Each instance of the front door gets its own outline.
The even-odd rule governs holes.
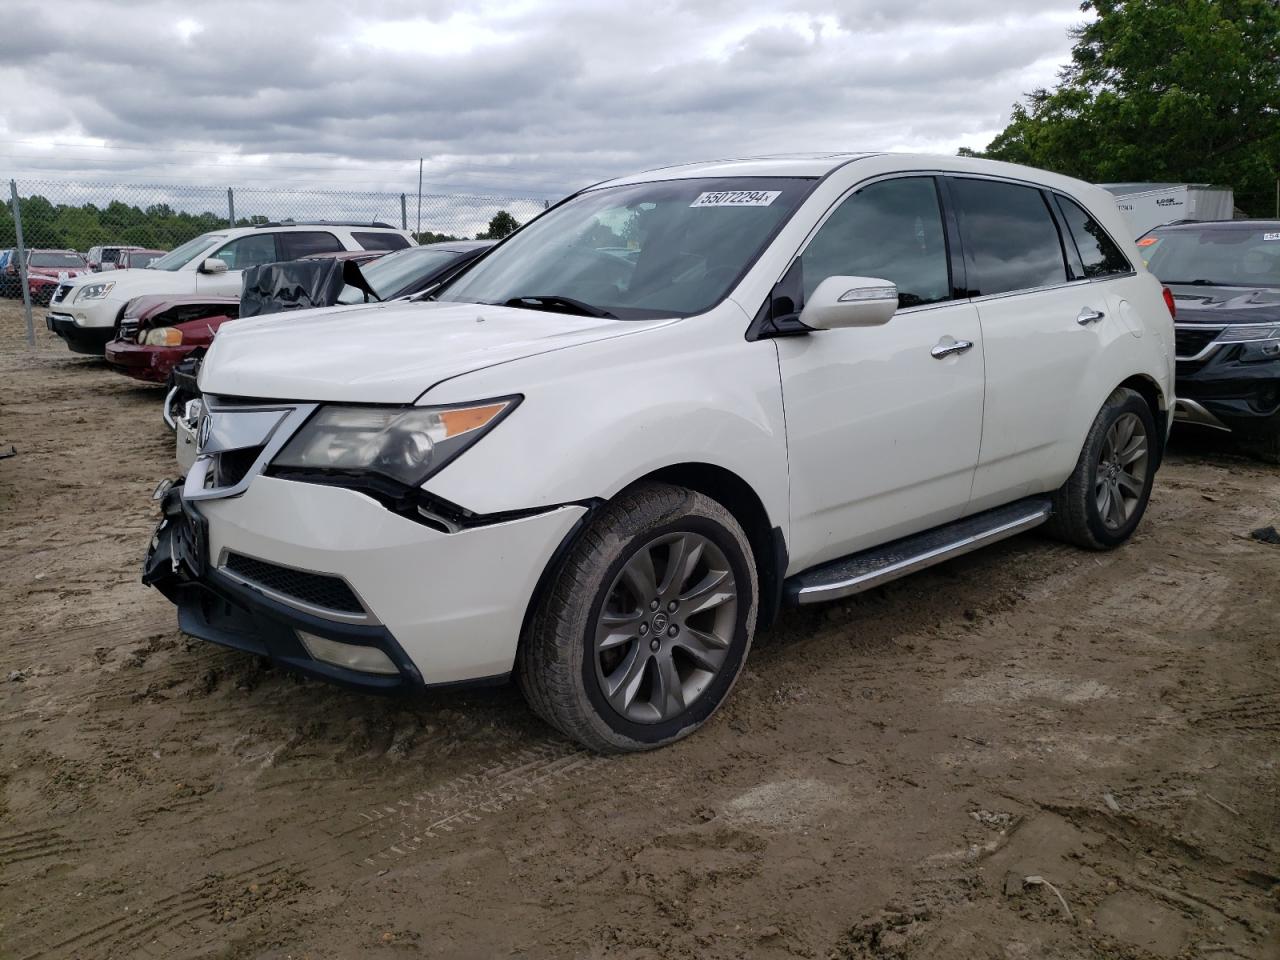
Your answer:
[[[934,178],[918,176],[877,181],[854,192],[836,208],[807,245],[788,277],[799,271],[797,285],[806,297],[829,275],[880,277],[898,285],[900,312],[883,326],[820,331],[777,339],[788,440],[791,502],[791,572],[960,517],[967,505],[980,446],[984,387],[984,357],[977,309],[966,300],[954,300],[941,209]]]
[[[267,232],[246,235],[230,241],[209,256],[214,259],[219,259],[226,263],[228,268],[223,274],[197,273],[197,292],[214,296],[239,296],[241,292],[243,269],[277,261],[276,234]]]

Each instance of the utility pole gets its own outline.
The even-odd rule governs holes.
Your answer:
[[[418,197],[417,195],[417,224],[416,233],[421,235],[421,215],[422,193],[423,165],[423,158],[420,157],[419,168]]]

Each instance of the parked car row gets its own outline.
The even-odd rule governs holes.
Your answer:
[[[101,274],[61,284],[52,295],[52,309],[46,319],[47,326],[76,352],[100,355],[115,336],[128,301],[146,294],[239,296],[243,271],[255,266],[329,252],[348,251],[389,251],[413,245],[411,236],[384,223],[321,221],[305,223],[283,221],[206,233],[151,261],[145,270],[115,270],[109,278]]]
[[[1176,227],[1133,242],[1110,194],[1093,186],[1042,171],[972,158],[829,154],[680,165],[599,184],[572,195],[497,244],[412,247],[372,259],[398,232],[346,225],[282,224],[202,236],[143,271],[82,278],[59,287],[48,324],[75,348],[109,332],[108,363],[141,379],[166,380],[182,475],[156,488],[162,514],[144,561],[143,578],[173,602],[187,634],[270,658],[284,667],[362,689],[387,691],[518,680],[534,712],[594,751],[634,751],[665,745],[698,729],[730,695],[756,632],[787,607],[840,599],[1035,527],[1089,551],[1120,547],[1141,523],[1175,416],[1197,422],[1174,379],[1211,354],[1229,372],[1190,401],[1229,427],[1242,402],[1258,424],[1277,425],[1280,337],[1267,311],[1280,289],[1235,284],[1270,279],[1274,230],[1250,228],[1247,241],[1198,223],[1197,242],[1223,257],[1188,254],[1200,271],[1164,286],[1165,264],[1183,264]],[[1188,355],[1193,334],[1221,353]]]
[[[76,251],[49,249],[27,249],[25,268],[32,303],[47,305],[59,283],[67,282],[89,271],[88,265],[84,257]],[[22,297],[21,268],[17,250],[0,250],[0,297]]]

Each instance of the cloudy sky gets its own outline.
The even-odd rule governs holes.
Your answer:
[[[646,0],[639,2],[388,0],[222,0],[214,5],[141,0],[4,0],[0,61],[0,175],[136,183],[186,183],[414,191],[421,156],[429,189],[554,198],[597,179],[682,160],[814,150],[897,149],[953,153],[960,145],[984,146],[1007,119],[1010,105],[1024,92],[1051,82],[1070,52],[1067,28],[1081,19],[1078,0]]]

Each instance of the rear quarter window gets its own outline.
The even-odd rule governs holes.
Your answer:
[[[404,249],[410,246],[408,239],[398,233],[353,232],[352,236],[359,245],[366,250],[397,250]]]
[[[1086,278],[1094,278],[1128,273],[1133,271],[1129,261],[1097,221],[1075,202],[1059,194],[1057,200],[1079,254]]]

